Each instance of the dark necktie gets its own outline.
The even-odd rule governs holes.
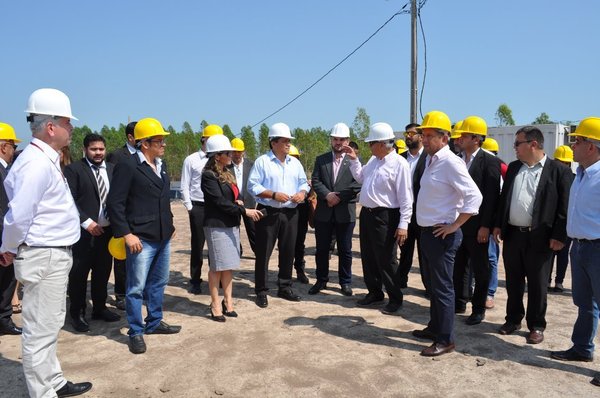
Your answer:
[[[104,218],[108,220],[106,208],[106,200],[108,191],[107,190],[105,182],[100,173],[100,167],[92,164],[92,167],[95,172],[95,176],[98,188],[100,203],[100,207]]]

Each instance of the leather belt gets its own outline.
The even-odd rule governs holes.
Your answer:
[[[573,238],[573,240],[581,244],[592,244],[600,242],[600,239],[592,239],[594,240],[587,239],[583,239]]]
[[[191,201],[192,205],[200,206],[204,206],[204,202],[200,201]]]
[[[509,227],[523,233],[531,232],[532,230],[532,228],[528,226],[517,226],[509,225]]]

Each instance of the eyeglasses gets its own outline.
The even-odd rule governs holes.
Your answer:
[[[148,142],[153,143],[158,143],[160,146],[165,145],[166,145],[166,141],[163,139],[152,139],[148,140]]]
[[[3,142],[0,144],[6,144],[10,146],[15,150],[17,149],[18,145],[15,144],[11,142]]]
[[[404,134],[404,136],[409,137],[411,137],[415,135],[419,135],[422,134],[418,131],[405,131]]]
[[[232,157],[232,152],[230,151],[223,151],[221,152],[217,152],[217,155],[225,155],[230,157],[231,155]]]
[[[521,144],[526,143],[530,143],[535,140],[525,140],[521,141],[515,141],[513,145],[515,149],[516,148],[519,147]]]

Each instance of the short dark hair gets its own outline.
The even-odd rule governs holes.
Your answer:
[[[104,137],[98,134],[94,133],[89,133],[91,134],[88,134],[84,137],[83,144],[85,148],[88,148],[91,143],[100,141],[104,143],[106,146],[106,141]]]
[[[416,127],[420,127],[420,125],[416,123],[410,123],[405,126],[405,131],[407,131],[412,128]]]
[[[350,141],[349,144],[349,146],[355,150],[358,150],[359,148],[358,144],[354,141]]]
[[[134,134],[134,130],[137,123],[137,121],[132,122],[128,123],[125,129],[126,138],[130,135],[135,136]]]
[[[540,129],[534,126],[524,126],[517,131],[515,135],[523,133],[527,141],[537,141],[539,149],[543,149],[544,145],[544,137]]]

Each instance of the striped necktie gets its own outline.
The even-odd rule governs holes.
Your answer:
[[[100,203],[101,210],[104,218],[108,220],[106,208],[106,200],[108,191],[107,190],[105,182],[100,172],[100,167],[96,165],[91,165],[95,172],[95,176],[98,188]]]

